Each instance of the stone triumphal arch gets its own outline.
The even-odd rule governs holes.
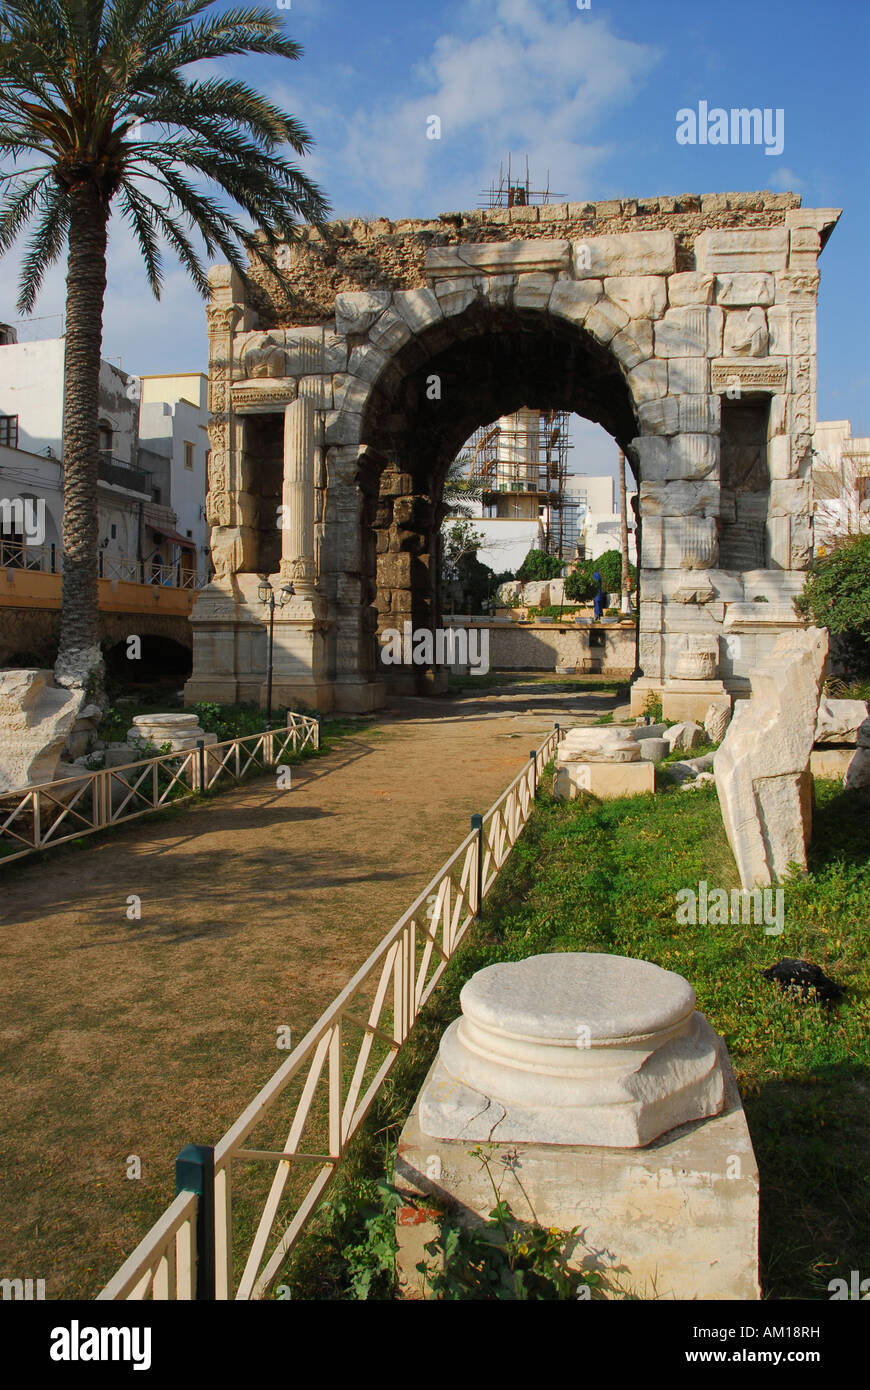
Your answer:
[[[803,208],[794,194],[744,193],[492,209],[423,221],[333,223],[322,234],[309,228],[285,256],[292,297],[256,259],[251,293],[226,265],[212,270],[209,320],[211,441],[208,504],[215,577],[193,608],[194,668],[186,699],[259,700],[266,666],[266,613],[256,591],[262,573],[295,592],[275,614],[274,700],[347,711],[374,709],[383,702],[386,670],[379,661],[378,633],[407,621],[430,628],[438,624],[437,536],[445,469],[475,427],[524,406],[572,410],[602,424],[624,449],[638,480],[642,529],[638,710],[650,690],[665,692],[666,712],[702,714],[716,694],[746,691],[749,671],[795,619],[790,598],[800,590],[812,554],[811,441],[815,420],[817,260],[840,211]]]

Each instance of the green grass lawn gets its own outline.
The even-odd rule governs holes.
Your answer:
[[[762,925],[678,925],[676,891],[706,880],[710,888],[740,886],[712,786],[684,794],[661,779],[660,795],[608,802],[553,803],[545,782],[538,805],[467,944],[455,958],[379,1098],[340,1183],[338,1204],[300,1249],[290,1277],[295,1297],[348,1298],[341,1248],[359,1238],[358,1205],[373,1194],[372,1180],[384,1173],[384,1138],[394,1142],[447,1023],[459,1013],[458,992],[466,978],[488,964],[556,951],[611,952],[648,960],[684,975],[695,988],[699,1007],[726,1041],[744,1103],[761,1175],[761,1278],[764,1298],[827,1299],[830,1279],[866,1269],[870,1237],[870,1179],[865,1158],[870,1148],[870,988],[870,797],[820,782],[810,874],[785,885],[784,932],[768,937]],[[759,972],[786,955],[814,961],[848,990],[834,1006],[784,995]]]

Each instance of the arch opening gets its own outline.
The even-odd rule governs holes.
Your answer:
[[[450,465],[475,429],[525,407],[535,410],[566,410],[602,426],[623,450],[637,474],[631,443],[640,432],[624,371],[610,352],[580,327],[548,314],[476,306],[436,326],[397,352],[373,388],[363,417],[360,482],[370,503],[366,509],[369,534],[363,549],[363,598],[374,609],[373,638],[411,622],[413,628],[433,631],[440,626],[443,609],[439,539],[446,508],[443,501],[444,482]],[[391,668],[390,683],[410,692],[437,689],[447,681],[422,668]]]

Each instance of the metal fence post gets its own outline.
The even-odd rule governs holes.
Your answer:
[[[536,794],[537,788],[537,754],[535,749],[529,751],[529,755],[532,769],[532,792],[533,798]]]
[[[214,1147],[189,1144],[179,1151],[175,1161],[176,1193],[191,1192],[197,1194],[196,1242],[197,1246],[196,1301],[215,1301],[215,1244]]]
[[[200,793],[204,793],[206,789],[206,774],[205,745],[203,740],[197,740],[196,745],[198,752],[199,784],[197,789]]]
[[[315,747],[320,750],[322,741],[322,717],[320,713],[317,713],[315,717],[317,726]]]
[[[483,878],[483,818],[481,814],[476,813],[471,816],[471,829],[477,831],[478,841],[477,850],[475,915],[479,915],[482,904]]]

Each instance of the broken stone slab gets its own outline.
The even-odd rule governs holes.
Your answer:
[[[642,741],[648,739],[659,739],[663,738],[667,727],[664,723],[657,724],[639,724],[630,730],[631,737],[638,741]]]
[[[84,691],[55,686],[53,672],[36,668],[20,668],[0,672],[0,792],[13,792],[56,780],[63,751],[84,700]]]
[[[705,742],[704,730],[695,721],[684,721],[673,726],[665,731],[664,737],[668,743],[671,752],[690,750]]]
[[[713,702],[705,715],[703,723],[704,729],[710,742],[719,744],[724,736],[732,717],[730,703]]]
[[[631,729],[612,726],[580,727],[571,729],[559,745],[556,764],[577,760],[627,763],[639,761],[640,749]]]
[[[820,701],[814,739],[815,745],[836,744],[857,745],[859,728],[868,717],[868,703],[860,700],[831,699],[824,696]]]
[[[685,780],[680,786],[680,791],[692,790],[706,785],[715,784],[715,777],[713,772],[700,772],[695,778]]]
[[[695,1008],[694,990],[684,978],[645,961],[598,953],[555,953],[487,967],[468,980],[460,995],[462,1014],[442,1035],[437,1067],[419,1099],[421,1131],[435,1138],[636,1148],[646,1146],[673,1127],[719,1113],[724,1101],[724,1081],[717,1036]]]
[[[766,660],[750,674],[751,698],[740,701],[713,764],[724,824],[744,888],[763,887],[783,878],[792,864],[806,871],[806,848],[811,834],[812,776],[809,766],[827,657],[828,635],[824,629],[810,628],[780,635]]]

